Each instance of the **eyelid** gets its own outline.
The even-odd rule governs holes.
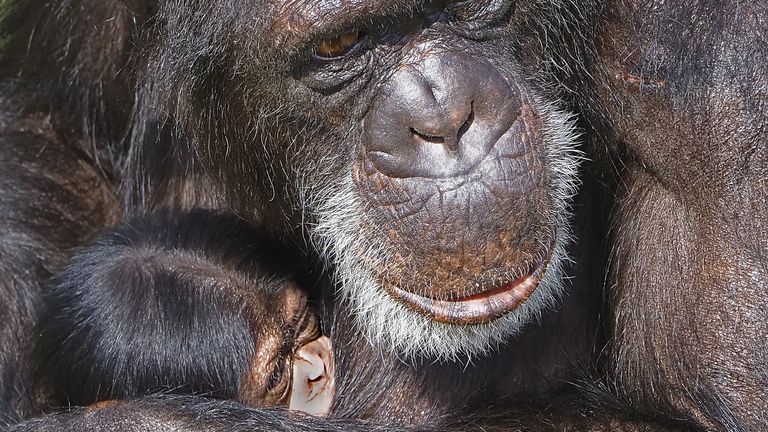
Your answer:
[[[478,15],[485,16],[489,16],[502,13],[512,7],[513,2],[496,0],[462,0],[449,5],[448,9],[452,11],[463,11],[468,13],[468,15],[474,16]]]
[[[308,0],[288,2],[288,6],[277,12],[271,27],[271,38],[277,42],[276,47],[292,54],[297,54],[301,50],[307,52],[316,42],[325,38],[329,38],[351,28],[360,28],[360,24],[364,23],[363,27],[386,17],[395,16],[402,10],[403,0],[348,0],[344,2],[344,6],[340,8],[337,0]]]
[[[319,42],[314,44],[312,48],[312,58],[317,61],[321,62],[328,63],[349,57],[359,52],[364,45],[368,37],[367,33],[365,31],[358,29],[352,29],[339,33],[335,37],[323,39]],[[318,49],[321,44],[327,42],[331,43],[344,37],[344,36],[354,34],[355,40],[345,49],[337,55],[329,56],[319,54]]]

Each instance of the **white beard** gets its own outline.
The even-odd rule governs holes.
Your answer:
[[[543,108],[539,112],[543,121],[544,154],[552,206],[547,225],[554,227],[556,236],[548,266],[538,286],[525,302],[512,311],[490,322],[470,325],[457,325],[438,322],[409,308],[392,297],[376,280],[371,267],[372,263],[388,263],[391,255],[387,245],[374,243],[371,237],[363,235],[365,226],[371,226],[350,175],[344,182],[315,200],[319,205],[315,207],[318,223],[310,232],[314,243],[334,272],[341,296],[349,305],[357,326],[372,344],[380,349],[389,350],[409,361],[426,358],[442,361],[487,354],[521,330],[526,324],[538,318],[545,309],[556,306],[564,289],[563,265],[569,258],[565,249],[570,241],[570,202],[577,189],[577,171],[582,155],[576,148],[577,137],[574,132],[572,116],[553,109]]]

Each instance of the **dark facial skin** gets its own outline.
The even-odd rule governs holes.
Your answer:
[[[540,121],[523,89],[515,88],[488,62],[453,54],[430,56],[422,54],[427,59],[402,66],[382,88],[365,119],[362,154],[354,164],[354,181],[362,196],[373,208],[371,217],[397,251],[395,270],[381,275],[382,285],[394,295],[449,323],[464,321],[469,323],[494,317],[513,305],[478,312],[476,316],[469,312],[433,307],[426,301],[412,300],[410,294],[437,300],[458,300],[501,287],[536,271],[547,262],[554,239],[552,229],[541,221],[548,202],[541,150]],[[456,233],[457,219],[466,225],[464,233]],[[509,214],[529,216],[510,221]],[[478,80],[466,82],[470,75]]]
[[[0,256],[2,308],[13,319],[1,342],[2,376],[23,377],[1,386],[0,409],[7,424],[41,415],[40,404],[66,405],[67,401],[46,393],[48,382],[31,383],[27,353],[35,342],[48,349],[68,341],[68,333],[40,341],[31,329],[41,309],[42,282],[68,265],[71,247],[88,245],[95,232],[135,213],[157,214],[203,208],[230,213],[299,260],[280,257],[276,269],[260,254],[254,277],[264,284],[301,273],[301,291],[317,301],[323,328],[334,342],[337,392],[329,418],[310,417],[277,409],[248,409],[241,404],[192,396],[150,396],[18,424],[17,430],[88,430],[107,425],[117,430],[424,430],[639,431],[767,429],[765,322],[766,249],[765,46],[767,10],[760,4],[700,1],[408,1],[86,0],[42,2],[20,2],[6,23],[8,38],[0,68],[4,110],[15,114],[2,125],[0,208],[15,217],[0,221],[7,233]],[[141,336],[158,348],[123,383],[156,382],[178,372],[174,382],[205,385],[216,396],[235,400],[242,370],[250,371],[248,320],[230,307],[217,309],[205,298],[173,297],[155,303],[159,318]],[[114,364],[136,339],[109,339],[116,349],[98,351],[89,337],[81,341],[108,365],[93,376],[56,375],[59,387],[92,391],[112,382]],[[99,297],[99,308],[121,310],[106,330],[134,323],[147,309],[120,309],[118,300]],[[78,347],[67,348],[51,371],[89,372],[76,361]],[[194,341],[203,362],[185,370],[186,353],[161,341]],[[256,400],[263,400],[264,372],[254,374]],[[291,317],[276,299],[266,316]],[[570,218],[569,199],[576,179],[582,184]],[[67,176],[75,165],[97,186]],[[84,322],[70,310],[52,309],[70,322]],[[582,141],[573,140],[575,128],[564,112],[574,112]],[[153,286],[139,282],[126,293],[130,297]],[[588,158],[578,168],[577,142]],[[47,127],[25,127],[35,118]]]

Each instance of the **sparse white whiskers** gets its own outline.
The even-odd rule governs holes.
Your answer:
[[[423,358],[450,360],[487,354],[518,332],[529,322],[539,317],[544,309],[555,306],[564,288],[563,264],[568,261],[566,247],[570,239],[570,202],[578,187],[578,168],[582,155],[575,147],[576,139],[572,116],[545,106],[540,112],[544,128],[544,155],[553,206],[548,216],[550,226],[555,227],[556,237],[548,266],[537,288],[530,297],[513,311],[491,322],[478,325],[456,325],[437,322],[409,308],[389,295],[375,279],[372,263],[386,263],[391,253],[387,245],[374,243],[371,237],[363,234],[374,226],[367,217],[350,175],[342,184],[313,198],[318,223],[311,231],[313,242],[334,270],[337,284],[344,300],[349,303],[358,327],[370,341],[381,349],[391,350],[408,360]]]

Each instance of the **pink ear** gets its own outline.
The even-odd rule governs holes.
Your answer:
[[[329,338],[323,336],[301,347],[296,353],[293,365],[293,377],[291,393],[288,406],[290,410],[295,410],[318,416],[326,416],[330,411],[335,391],[334,362],[331,342]]]

